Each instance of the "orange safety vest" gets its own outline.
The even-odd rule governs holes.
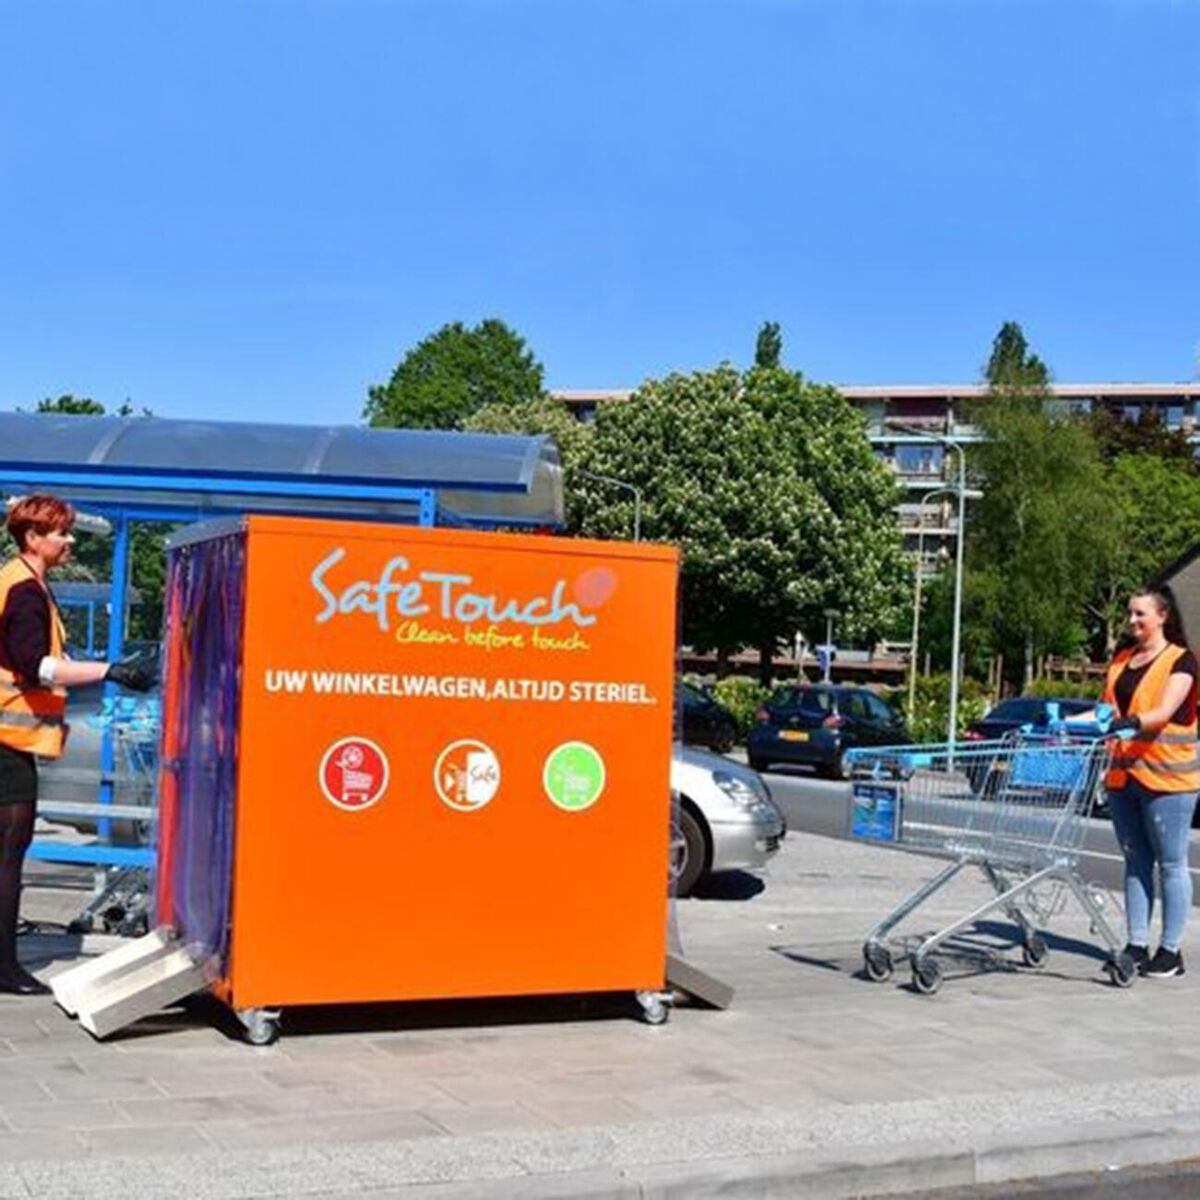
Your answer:
[[[1114,740],[1110,767],[1104,783],[1110,789],[1122,788],[1130,777],[1153,791],[1174,793],[1200,791],[1200,752],[1197,739],[1197,721],[1195,716],[1187,725],[1170,723],[1157,732],[1140,732],[1128,741]],[[1127,715],[1139,715],[1156,706],[1177,662],[1187,650],[1170,643],[1149,666],[1134,692]],[[1115,685],[1134,652],[1132,648],[1117,653],[1109,667],[1103,697],[1103,701],[1115,707]]]
[[[0,742],[11,748],[49,758],[57,758],[62,754],[66,735],[65,715],[66,697],[65,689],[18,681],[13,672],[0,665]],[[4,611],[12,588],[33,578],[29,569],[19,558],[14,558],[0,569],[0,614]],[[65,633],[59,613],[47,590],[43,587],[51,615],[50,657],[63,658]]]

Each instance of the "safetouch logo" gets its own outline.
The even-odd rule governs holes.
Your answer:
[[[365,738],[352,736],[339,739],[324,753],[318,773],[321,789],[327,799],[340,810],[357,812],[371,807],[381,799],[386,790],[389,777],[389,765],[385,754],[375,743]]]
[[[391,558],[374,578],[354,578],[356,567],[340,566],[347,557],[346,549],[336,546],[312,569],[310,581],[323,606],[314,618],[318,625],[337,617],[358,613],[373,617],[382,632],[391,631],[393,621],[417,620],[427,617],[457,626],[486,625],[528,627],[534,629],[570,622],[579,629],[595,625],[598,616],[584,609],[603,607],[616,589],[616,575],[608,568],[591,568],[573,581],[559,577],[548,590],[514,596],[478,586],[472,574],[434,570],[416,570],[402,554]],[[335,584],[333,575],[342,576]]]

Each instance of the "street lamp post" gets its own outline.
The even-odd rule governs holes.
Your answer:
[[[574,474],[632,492],[634,499],[633,534],[633,542],[640,542],[640,537],[642,498],[642,493],[639,488],[625,481],[612,477],[591,472],[577,468]]]

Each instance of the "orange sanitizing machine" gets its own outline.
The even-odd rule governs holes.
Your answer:
[[[678,554],[666,547],[329,520],[255,516],[184,530],[170,550],[158,915],[215,967],[217,994],[236,1010],[255,1012],[302,1004],[663,989],[665,972]]]

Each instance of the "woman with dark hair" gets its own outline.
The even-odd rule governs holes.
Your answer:
[[[1126,949],[1144,977],[1165,978],[1184,974],[1181,944],[1192,901],[1188,851],[1191,822],[1200,789],[1200,760],[1197,741],[1197,659],[1188,646],[1175,597],[1167,585],[1156,585],[1136,591],[1129,603],[1129,636],[1109,666],[1103,698],[1118,714],[1111,728],[1132,732],[1128,740],[1114,742],[1111,764],[1105,780],[1114,827],[1125,861],[1125,902],[1129,942]],[[1162,934],[1158,948],[1151,958],[1149,944],[1156,865],[1162,882]]]
[[[132,663],[72,662],[65,653],[65,630],[46,580],[47,570],[68,560],[74,541],[71,531],[76,514],[70,505],[51,496],[34,494],[14,504],[5,522],[17,545],[18,554],[0,567],[0,993],[39,994],[49,990],[17,962],[16,944],[22,865],[34,828],[38,781],[36,757],[58,758],[66,741],[65,688],[110,679],[136,690],[148,690],[155,682],[146,670]]]

